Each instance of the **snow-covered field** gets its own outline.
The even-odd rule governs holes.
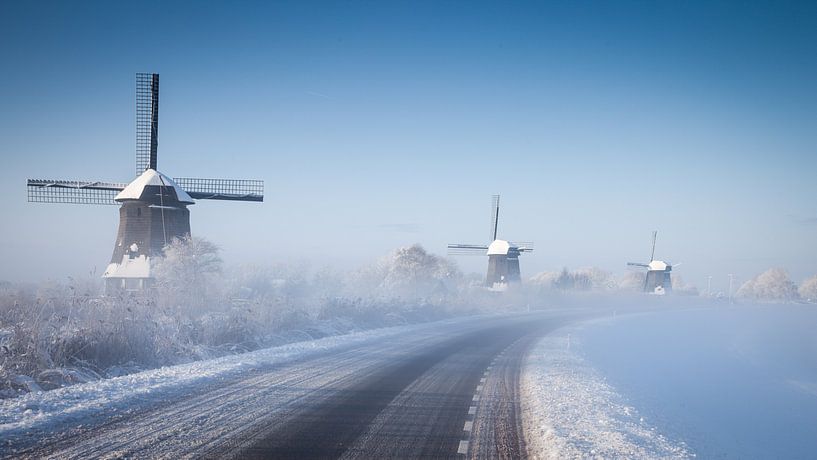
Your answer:
[[[813,306],[766,306],[667,311],[658,314],[622,315],[563,329],[541,341],[529,356],[523,376],[525,430],[531,454],[543,457],[665,458],[697,456],[703,458],[814,458],[817,448],[817,322],[817,310]]]

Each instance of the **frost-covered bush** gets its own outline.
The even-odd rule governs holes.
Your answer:
[[[684,295],[691,295],[695,296],[699,295],[698,288],[692,285],[685,282],[683,278],[679,275],[672,275],[671,278],[672,289],[675,294]]]
[[[547,289],[554,289],[562,291],[601,291],[615,288],[617,284],[611,273],[596,267],[586,267],[571,271],[566,268],[559,272],[542,272],[535,275],[528,280],[531,283]]]
[[[628,291],[643,291],[646,278],[646,271],[641,270],[639,271],[629,271],[624,274],[619,281],[618,286],[621,290]]]
[[[458,287],[462,281],[462,275],[454,264],[448,260],[426,252],[419,244],[398,249],[373,264],[358,271],[354,276],[355,281],[350,285],[351,289],[362,295],[369,293],[378,298],[395,298],[439,301],[450,296],[456,296]]]
[[[534,285],[549,289],[553,288],[557,280],[560,276],[562,272],[554,272],[545,271],[536,274],[529,278],[528,282]]]
[[[810,302],[817,302],[817,275],[814,276],[803,281],[798,290],[799,296],[803,299]]]
[[[20,288],[0,293],[0,393],[20,389],[30,390],[28,379],[45,389],[82,381],[104,375],[111,366],[132,366],[134,362],[158,365],[173,362],[176,348],[161,346],[157,338],[171,336],[152,320],[156,310],[154,305],[132,298],[104,298],[96,294],[101,288],[101,281],[97,280],[71,280],[72,284],[47,283],[39,288]]]
[[[593,290],[608,290],[617,288],[618,284],[613,275],[609,272],[597,267],[588,267],[576,270],[576,274],[589,281],[590,285]]]
[[[744,283],[737,292],[736,296],[747,300],[766,301],[790,301],[798,298],[798,293],[797,286],[791,281],[787,272],[781,268],[773,268]]]
[[[202,238],[188,236],[184,238],[175,238],[164,248],[164,256],[153,259],[151,270],[155,280],[156,298],[160,306],[199,308],[206,306],[212,299],[219,297],[219,289],[223,286],[219,281],[219,276],[222,270],[222,261],[218,254],[219,249],[216,245]]]

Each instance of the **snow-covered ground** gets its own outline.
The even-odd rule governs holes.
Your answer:
[[[523,425],[529,454],[534,458],[645,458],[686,458],[692,456],[682,442],[668,439],[646,420],[581,355],[581,344],[577,342],[577,327],[567,327],[543,338],[534,348],[526,359],[521,376]]]
[[[92,423],[104,416],[126,412],[145,405],[171,400],[198,387],[220,381],[225,381],[251,370],[312,356],[324,352],[365,345],[391,337],[409,334],[422,336],[423,332],[453,324],[463,324],[476,318],[472,317],[424,324],[384,328],[352,334],[290,344],[237,355],[151,370],[114,378],[79,384],[50,391],[29,393],[16,398],[0,400],[0,437],[4,444],[23,437],[72,425]]]
[[[564,329],[542,340],[529,357],[522,379],[525,393],[524,421],[530,452],[539,457],[570,457],[645,458],[698,456],[704,458],[814,458],[817,448],[817,331],[817,309],[813,307],[776,305],[772,306],[667,311],[653,314],[619,316]]]

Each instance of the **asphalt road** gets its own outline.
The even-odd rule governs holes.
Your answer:
[[[436,325],[410,334],[398,334],[379,343],[343,348],[305,359],[255,370],[236,381],[215,383],[192,391],[173,401],[166,401],[84,426],[74,426],[41,440],[17,456],[61,458],[179,457],[236,458],[518,458],[526,455],[519,410],[519,371],[527,346],[543,335],[587,314],[552,313],[520,316],[484,318],[462,323]]]

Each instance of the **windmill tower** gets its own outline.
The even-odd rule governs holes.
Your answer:
[[[93,204],[119,205],[119,225],[111,261],[102,277],[106,279],[106,292],[115,292],[121,290],[136,291],[148,288],[152,280],[150,264],[152,258],[162,255],[165,246],[175,238],[181,238],[190,235],[190,217],[189,206],[202,199],[262,202],[263,198],[263,181],[252,180],[179,178],[172,179],[157,171],[159,74],[138,73],[136,80],[136,177],[131,183],[84,181],[27,179],[28,201],[47,203]]]
[[[498,239],[499,195],[492,195],[491,214],[490,243],[486,245],[458,244],[448,244],[448,255],[487,255],[489,259],[485,284],[489,287],[507,286],[508,283],[520,282],[519,256],[523,253],[533,251],[533,242],[514,242]]]
[[[655,248],[657,236],[657,231],[653,231],[651,259],[648,264],[629,262],[626,265],[631,266],[646,268],[647,270],[643,287],[643,291],[647,293],[661,295],[667,294],[672,292],[671,275],[672,265],[664,261],[654,259]]]

